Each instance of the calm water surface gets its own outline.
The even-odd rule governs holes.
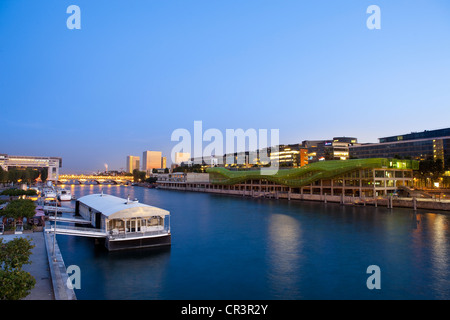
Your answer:
[[[328,203],[290,202],[283,200],[251,199],[237,197],[121,186],[71,186],[73,194],[77,197],[101,191],[124,198],[129,195],[143,203],[163,208],[171,212],[172,247],[164,250],[147,249],[112,253],[88,238],[58,235],[57,239],[66,265],[78,265],[81,269],[81,289],[76,291],[77,299],[298,299],[450,299],[450,215],[405,209],[343,206]],[[369,290],[365,284],[369,275],[366,271],[369,265],[378,265],[381,270],[381,290]]]

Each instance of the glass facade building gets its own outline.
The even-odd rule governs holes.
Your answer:
[[[385,158],[400,158],[417,160],[434,159],[434,160],[441,159],[445,163],[450,158],[450,128],[448,129],[443,129],[430,131],[418,132],[404,135],[381,138],[379,139],[380,143],[356,145],[349,147],[350,157],[359,159],[384,157]]]
[[[306,140],[302,142],[302,146],[308,150],[308,160],[310,163],[318,161],[331,160],[345,160],[349,159],[349,147],[358,143],[357,138],[351,137],[334,137],[333,140]]]
[[[413,132],[409,134],[379,138],[380,143],[401,141],[412,140],[427,139],[439,137],[446,137],[450,136],[450,127],[445,129],[432,130],[428,130],[421,132]]]
[[[191,158],[191,162],[195,164],[200,164],[206,167],[222,166],[225,167],[258,167],[272,164],[273,166],[288,167],[293,167],[295,168],[304,166],[308,164],[308,150],[301,145],[303,144],[290,144],[288,145],[279,145],[275,148],[269,147],[250,152],[251,151],[229,153],[224,155],[216,156],[207,156],[195,158]]]

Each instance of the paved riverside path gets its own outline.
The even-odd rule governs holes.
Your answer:
[[[23,265],[23,270],[28,272],[36,279],[36,283],[33,289],[31,290],[29,295],[22,300],[53,300],[55,299],[53,291],[52,280],[49,265],[47,251],[44,239],[44,232],[33,232],[35,233],[24,234],[0,235],[0,238],[3,238],[5,242],[12,240],[18,237],[31,238],[31,243],[35,246],[32,250],[32,253],[30,259],[32,263],[30,264]]]
[[[53,234],[48,233],[44,229],[44,234],[43,234],[50,271],[52,281],[52,285],[55,298],[55,300],[76,300],[76,296],[73,289],[69,289],[67,284],[69,279],[68,278],[67,271],[58,245],[56,240],[55,246],[53,247],[54,238]],[[53,248],[55,249],[55,253],[53,252]]]

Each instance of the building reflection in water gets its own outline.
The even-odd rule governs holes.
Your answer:
[[[301,276],[302,261],[302,250],[303,246],[302,233],[300,221],[290,216],[281,214],[272,214],[268,224],[269,240],[268,245],[269,265],[270,265],[268,278],[270,287],[280,299],[286,299],[293,296],[301,297],[301,292],[299,292],[298,284]]]
[[[432,265],[431,269],[433,274],[432,278],[433,280],[433,287],[436,292],[437,296],[441,296],[443,294],[447,295],[450,287],[450,281],[449,277],[450,273],[450,267],[448,258],[449,242],[449,231],[448,224],[449,220],[447,216],[439,214],[433,214],[429,216],[432,217],[429,227],[431,233],[433,233],[431,246],[432,256],[430,260]]]
[[[448,257],[449,253],[450,233],[449,227],[450,217],[443,214],[429,213],[413,214],[413,226],[415,226],[412,239],[413,251],[415,255],[414,260],[416,264],[420,264],[422,269],[430,270],[430,274],[424,274],[418,275],[421,279],[422,285],[428,287],[427,291],[430,290],[434,292],[434,296],[438,299],[448,299],[448,288],[450,288],[450,262]]]

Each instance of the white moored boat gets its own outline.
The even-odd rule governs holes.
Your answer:
[[[65,189],[61,189],[59,190],[58,191],[58,199],[61,201],[68,201],[72,200],[72,196],[70,190]]]
[[[57,194],[53,188],[46,187],[42,190],[41,194],[44,199],[56,199],[57,195]]]

